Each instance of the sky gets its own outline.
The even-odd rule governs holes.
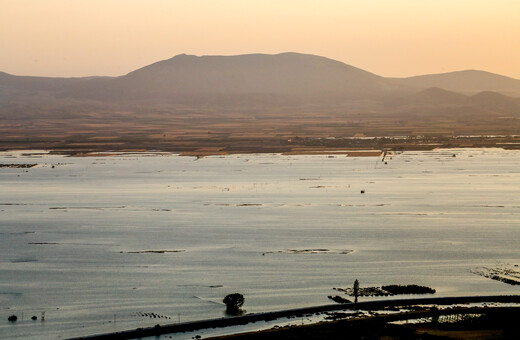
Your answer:
[[[383,76],[402,77],[470,69],[484,70],[520,79],[520,0],[228,0],[0,0],[0,71],[18,75],[66,77],[102,75],[119,76],[157,61],[167,59],[182,53],[198,55],[230,55],[254,53],[274,54],[291,51],[325,56]]]

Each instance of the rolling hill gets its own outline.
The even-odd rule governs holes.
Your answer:
[[[232,101],[240,97],[254,99],[262,98],[268,101],[273,97],[282,98],[288,101],[314,101],[352,99],[383,96],[389,93],[398,92],[402,87],[384,78],[343,63],[322,57],[292,53],[285,53],[276,55],[255,54],[235,56],[206,56],[180,55],[142,68],[120,77],[96,83],[86,82],[72,86],[65,94],[67,96],[112,101],[135,99],[146,100],[161,100],[171,102],[197,102]]]
[[[406,86],[422,89],[436,87],[461,93],[474,94],[485,91],[491,91],[514,96],[520,97],[520,80],[483,71],[471,70],[459,71],[439,74],[423,75],[406,78],[388,78],[397,83]]]

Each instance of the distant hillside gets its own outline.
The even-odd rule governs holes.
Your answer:
[[[343,63],[319,56],[291,53],[285,53],[276,55],[255,54],[234,56],[205,56],[181,55],[143,67],[124,76],[94,84],[87,82],[71,87],[65,94],[72,97],[108,100],[147,99],[176,101],[190,98],[195,101],[216,99],[223,100],[235,100],[237,96],[265,98],[269,100],[268,96],[283,97],[301,100],[327,100],[331,98],[361,98],[379,96],[398,91],[401,87],[379,76]]]
[[[0,88],[9,89],[13,89],[29,91],[61,91],[65,90],[72,85],[83,82],[90,81],[99,77],[68,78],[35,77],[29,76],[17,76],[2,72],[0,72]]]
[[[468,103],[468,96],[458,93],[446,90],[437,87],[434,87],[414,93],[410,94],[400,97],[396,97],[389,101],[390,104],[397,105],[412,105],[410,104],[419,105],[462,105]]]
[[[517,98],[513,98],[496,92],[488,91],[484,91],[474,95],[466,95],[434,87],[411,94],[401,96],[397,96],[387,101],[386,106],[387,111],[403,114],[408,113],[423,119],[433,120],[443,117],[442,119],[451,118],[455,119],[465,117],[468,119],[487,119],[507,116],[520,117],[520,102]]]
[[[499,93],[488,91],[484,91],[470,97],[470,102],[475,106],[496,112],[496,113],[509,114],[517,116],[520,116],[520,101],[515,98],[508,97]]]
[[[389,78],[398,84],[423,89],[434,87],[442,88],[448,90],[462,93],[473,94],[485,91],[492,91],[515,96],[520,96],[520,80],[483,71],[469,70],[446,73],[416,76],[408,78]]]

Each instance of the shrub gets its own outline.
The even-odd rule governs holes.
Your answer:
[[[226,305],[226,313],[231,315],[235,315],[239,314],[240,310],[240,308],[244,303],[244,296],[241,294],[237,293],[233,293],[226,296],[223,300],[223,301]]]

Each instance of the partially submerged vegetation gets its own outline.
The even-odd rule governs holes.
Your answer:
[[[335,254],[346,255],[351,253],[355,250],[342,250],[322,249],[286,249],[278,251],[276,253],[285,254]],[[271,252],[264,252],[263,255],[275,253],[276,252],[269,251]]]
[[[132,254],[136,254],[153,253],[157,254],[174,253],[185,252],[185,250],[144,250],[140,251],[128,251],[125,253]],[[120,253],[124,253],[122,250]]]
[[[352,301],[337,295],[335,296],[328,296],[328,298],[335,302],[340,303],[352,303]]]
[[[413,284],[414,285],[387,285],[380,287],[384,290],[388,292],[392,295],[409,294],[433,294],[437,291],[436,290],[429,287],[423,286],[421,286]]]
[[[234,293],[226,296],[223,300],[223,302],[226,306],[226,314],[234,316],[241,315],[245,312],[240,308],[244,305],[245,300],[243,295],[239,293]]]
[[[408,294],[433,294],[437,291],[432,288],[413,284],[409,285],[401,285],[394,284],[390,285],[385,285],[381,287],[357,287],[357,293],[355,287],[351,288],[333,288],[333,289],[344,293],[350,296],[354,297],[358,296],[362,297],[375,296],[390,296]]]
[[[475,274],[498,281],[511,285],[520,285],[520,270],[517,265],[512,266],[503,264],[505,265],[498,265],[494,268],[484,267],[478,268],[472,271]]]
[[[218,337],[210,339],[246,339],[250,340],[303,339],[317,340],[322,339],[338,339],[342,338],[355,339],[385,339],[390,340],[401,339],[520,339],[520,331],[517,325],[517,320],[520,315],[520,309],[508,307],[480,310],[471,307],[454,310],[441,311],[435,308],[414,312],[406,312],[395,315],[380,315],[360,318],[355,314],[346,315],[350,318],[302,326],[294,326],[277,327],[263,331]],[[401,318],[405,320],[414,315],[418,317],[404,324],[396,324],[391,322]]]
[[[8,164],[2,163],[1,165],[0,163],[0,168],[20,168],[24,169],[27,168],[31,168],[36,166],[39,164],[12,164],[14,163]]]

